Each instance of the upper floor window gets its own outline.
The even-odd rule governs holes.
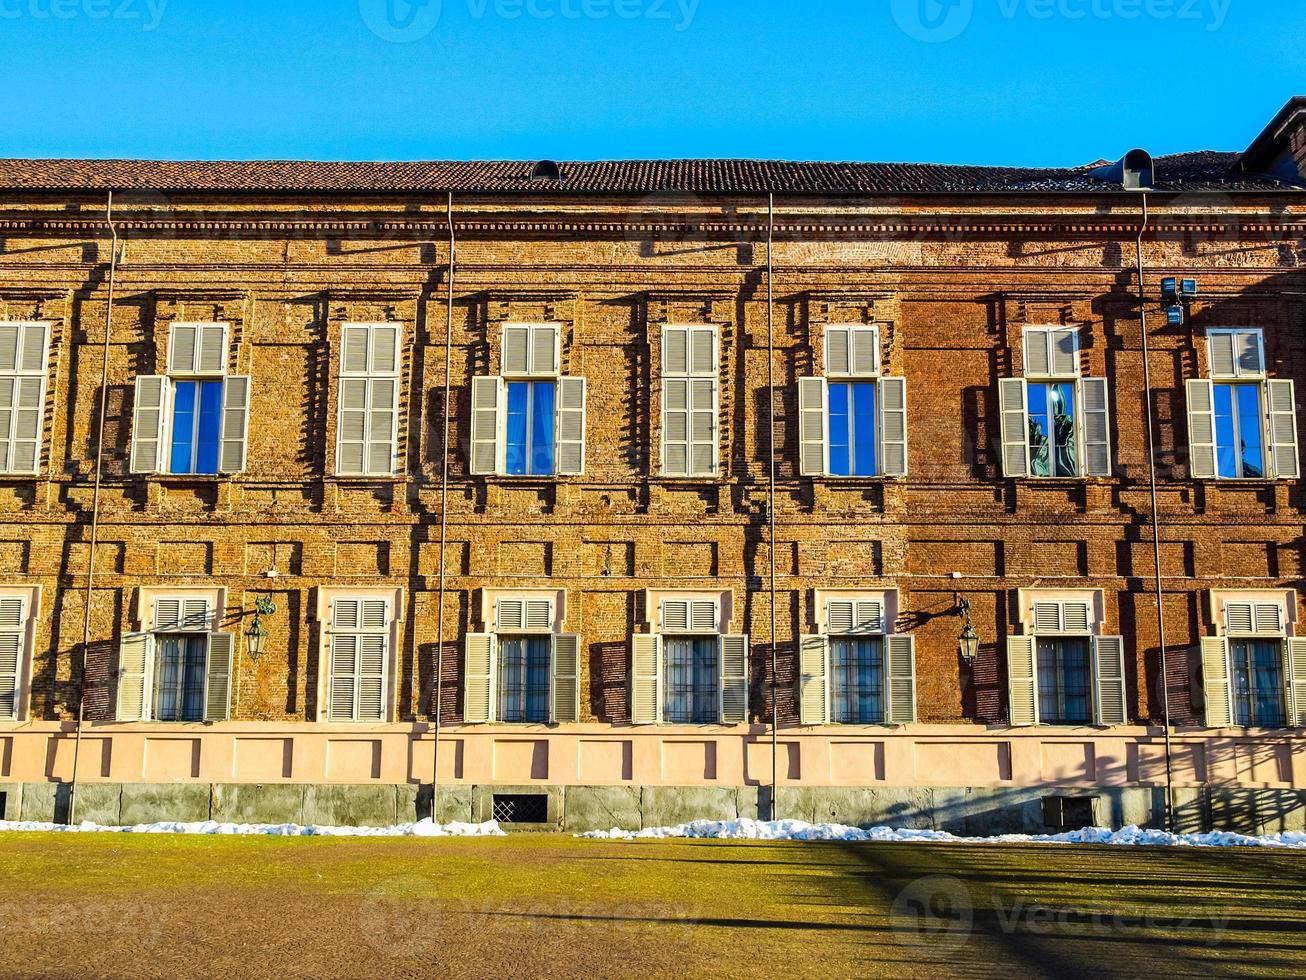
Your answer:
[[[397,465],[401,328],[395,323],[349,323],[342,326],[337,431],[337,474],[347,476],[392,476]]]
[[[1238,598],[1215,595],[1215,604],[1221,635],[1201,640],[1207,725],[1211,727],[1257,727],[1272,728],[1306,726],[1306,639],[1289,637],[1285,603],[1277,596],[1267,595],[1264,600],[1244,594]]]
[[[1096,608],[1100,597],[1089,594],[1083,598],[1021,592],[1021,613],[1027,633],[1007,638],[1007,649],[1011,724],[1019,726],[1040,725],[1085,725],[1116,726],[1128,723],[1123,639],[1118,636],[1102,636]]]
[[[17,475],[38,473],[40,462],[48,356],[49,333],[48,324],[37,322],[0,322],[0,473]]]
[[[1194,479],[1297,479],[1300,475],[1294,381],[1268,378],[1266,369],[1263,336],[1259,329],[1222,329],[1208,331],[1209,379],[1190,379],[1186,384],[1188,398],[1191,472]]]
[[[203,474],[208,475],[241,473],[246,465],[251,382],[248,376],[227,375],[228,325],[223,323],[176,323],[170,328],[166,375],[143,375],[136,378],[131,469],[133,473]]]
[[[125,635],[120,641],[116,720],[125,721],[193,722],[226,720],[230,713],[231,684],[235,634],[216,631],[214,595],[182,594],[152,596],[146,632]]]
[[[859,725],[909,724],[916,721],[915,644],[912,635],[888,633],[885,593],[866,595],[819,598],[818,625],[822,632],[800,639],[800,674],[797,693],[801,723],[809,725],[836,724]]]
[[[494,598],[492,616],[493,632],[467,635],[465,642],[464,722],[468,723],[568,724],[580,721],[580,637],[557,632],[557,594],[547,596],[503,596]]]
[[[664,326],[662,339],[662,475],[671,477],[714,476],[719,472],[718,419],[718,362],[717,329],[713,326]]]
[[[1024,333],[1024,377],[999,379],[999,401],[1004,475],[1020,477],[1059,477],[1110,476],[1111,468],[1108,380],[1081,377],[1078,328],[1068,327],[1026,327]]]
[[[825,376],[799,379],[800,465],[802,475],[848,477],[905,476],[907,471],[907,427],[905,378],[880,376],[880,343],[878,327],[872,325],[828,326],[825,332]]]
[[[584,473],[587,381],[581,377],[561,376],[560,333],[555,325],[505,324],[502,335],[500,376],[472,378],[471,473],[516,476],[539,476],[578,475]]]
[[[720,601],[709,597],[662,597],[657,604],[655,633],[632,636],[632,720],[637,724],[743,724],[749,719],[748,637],[721,633]]]

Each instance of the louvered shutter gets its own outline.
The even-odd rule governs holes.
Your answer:
[[[829,719],[828,711],[829,699],[828,685],[829,669],[829,647],[827,638],[823,636],[802,636],[800,640],[800,668],[799,689],[797,693],[800,721],[804,725],[825,725]]]
[[[374,324],[369,327],[370,355],[369,373],[376,375],[398,375],[400,371],[399,349],[400,343],[400,329],[398,324]]]
[[[727,725],[748,723],[749,719],[748,637],[741,635],[722,635],[720,639],[719,651],[721,706],[721,723]]]
[[[182,619],[181,600],[177,598],[155,598],[153,605],[152,626],[155,631],[165,632],[179,631]]]
[[[169,333],[168,374],[175,376],[211,376],[225,374],[228,356],[228,325],[224,323],[177,323],[172,325]]]
[[[0,720],[16,720],[19,714],[18,693],[26,634],[25,601],[19,597],[0,598]]]
[[[1263,334],[1258,330],[1214,331],[1208,334],[1208,354],[1211,378],[1226,379],[1261,376],[1265,373]]]
[[[154,632],[208,632],[213,624],[209,599],[201,597],[159,597],[154,600],[153,607],[152,627]]]
[[[464,641],[464,722],[470,724],[488,724],[493,719],[494,693],[495,636],[488,634],[467,634]]]
[[[688,476],[690,471],[690,382],[687,377],[677,378],[665,378],[663,382],[662,471],[665,476]]]
[[[552,601],[545,599],[530,599],[525,602],[525,617],[524,626],[526,632],[535,633],[547,633],[552,631],[554,615]]]
[[[195,373],[202,375],[219,375],[226,372],[228,353],[227,324],[202,324],[199,326]]]
[[[557,453],[557,471],[560,476],[582,475],[585,470],[586,455],[587,401],[587,382],[585,378],[565,377],[558,380],[557,429],[556,437]]]
[[[827,605],[827,628],[830,634],[849,634],[855,631],[856,623],[856,610],[855,603],[850,600],[830,600]]]
[[[1030,468],[1029,429],[1026,382],[1023,378],[999,380],[999,402],[1003,472],[1005,477],[1028,477]]]
[[[552,638],[552,723],[557,724],[577,724],[580,720],[581,662],[581,638],[576,635],[557,635]]]
[[[660,720],[661,685],[661,644],[659,635],[637,634],[632,636],[631,703],[631,719],[634,724],[645,725],[657,724]]]
[[[879,402],[880,416],[879,423],[882,475],[890,478],[907,476],[908,455],[906,380],[900,377],[883,377],[879,383]]]
[[[845,377],[852,374],[851,350],[852,346],[851,328],[844,326],[827,326],[825,332],[825,372],[828,377]]]
[[[1230,602],[1225,604],[1225,628],[1227,633],[1233,635],[1251,635],[1255,630],[1255,616],[1253,604],[1249,602]]]
[[[329,696],[328,715],[331,722],[349,722],[357,719],[357,686],[359,667],[359,635],[352,633],[332,634],[330,643]]]
[[[887,671],[886,723],[897,725],[913,724],[917,721],[916,690],[915,648],[914,637],[907,634],[896,634],[885,637]]]
[[[1227,728],[1233,725],[1233,712],[1228,641],[1221,637],[1203,637],[1201,643],[1206,725],[1210,728]]]
[[[395,324],[346,324],[342,327],[340,380],[337,410],[337,473],[349,476],[393,476],[397,454],[397,437],[400,360],[400,327]]]
[[[1189,436],[1190,476],[1194,480],[1215,479],[1217,474],[1215,437],[1214,394],[1213,382],[1206,379],[1193,379],[1186,382]]]
[[[230,716],[231,693],[234,664],[234,633],[213,633],[208,638],[204,717],[207,722],[228,720]]]
[[[689,330],[689,373],[696,377],[715,377],[717,373],[716,330],[710,327],[694,327]]]
[[[1053,373],[1050,331],[1045,328],[1027,328],[1024,332],[1024,373],[1026,377],[1047,377]]]
[[[133,410],[131,472],[137,474],[148,474],[161,472],[165,465],[165,427],[167,404],[170,389],[169,380],[166,376],[138,376],[135,381],[135,396]]]
[[[1235,334],[1231,332],[1213,332],[1208,335],[1208,349],[1209,371],[1212,378],[1232,378],[1237,376],[1237,358],[1235,352]]]
[[[1038,706],[1037,667],[1034,636],[1013,636],[1008,638],[1007,645],[1010,715],[1010,724],[1014,727],[1026,727],[1038,725],[1039,720]]]
[[[240,474],[246,469],[250,402],[251,380],[248,376],[230,376],[225,381],[223,388],[223,407],[220,443],[220,472],[227,474]]]
[[[501,361],[501,373],[506,376],[511,375],[519,375],[524,376],[530,374],[531,332],[529,325],[505,325],[502,332]]]
[[[1295,399],[1295,383],[1291,380],[1268,380],[1266,384],[1268,409],[1270,454],[1274,476],[1279,479],[1298,479],[1301,475],[1297,425],[1297,413]]]
[[[1104,378],[1086,378],[1081,381],[1081,403],[1083,407],[1083,437],[1085,473],[1089,476],[1107,477],[1112,476],[1110,436],[1110,410],[1108,381]]]
[[[148,704],[154,655],[154,637],[150,633],[124,634],[120,640],[116,714],[116,721],[139,721],[148,718]]]
[[[524,632],[526,624],[525,600],[517,599],[501,598],[496,601],[496,631],[501,633],[512,632]]]
[[[856,376],[869,377],[878,375],[880,367],[879,332],[876,326],[855,326],[850,329],[850,359],[851,373]]]
[[[366,469],[369,474],[389,476],[394,474],[397,453],[398,383],[397,378],[373,378],[369,383],[369,399],[367,425]]]
[[[1061,604],[1062,627],[1066,633],[1091,633],[1093,617],[1089,603],[1078,601],[1066,601]]]
[[[827,444],[827,386],[824,378],[802,378],[798,380],[800,474],[807,476],[824,476],[828,471]]]
[[[386,720],[386,700],[385,696],[388,634],[359,634],[359,649],[357,709],[357,721],[382,722]]]
[[[690,408],[690,439],[689,456],[690,474],[696,476],[708,476],[717,473],[717,409],[716,382],[712,380],[693,379],[689,383],[691,401]]]
[[[1237,337],[1237,345],[1238,369],[1240,376],[1261,375],[1265,374],[1265,362],[1263,340],[1263,335],[1259,330],[1240,332]]]
[[[169,332],[167,368],[169,375],[191,375],[196,373],[199,328],[199,324],[174,323]]]
[[[368,382],[365,378],[342,377],[339,385],[337,443],[337,474],[349,476],[364,475],[367,466]]]
[[[669,376],[689,376],[689,329],[685,327],[665,327],[663,331],[663,374]]]
[[[1032,604],[1034,631],[1040,634],[1054,634],[1062,632],[1063,628],[1061,603],[1057,602],[1036,601]]]
[[[716,601],[706,600],[692,600],[689,605],[689,630],[698,633],[709,633],[714,632],[718,629],[719,623],[718,607]]]
[[[471,380],[471,403],[470,472],[474,475],[494,475],[501,469],[501,442],[499,438],[504,392],[502,379],[495,377],[478,377]]]
[[[1254,629],[1259,634],[1281,634],[1284,630],[1284,609],[1277,603],[1255,603],[1253,607]]]
[[[21,324],[0,324],[0,372],[15,372],[9,376],[0,376],[0,472],[25,475],[36,474],[39,470],[43,426],[48,350],[48,329],[45,323],[25,323]]]
[[[559,366],[559,331],[555,326],[537,325],[531,329],[531,356],[530,373],[536,376],[551,376],[557,374]]]
[[[1118,636],[1096,637],[1094,644],[1094,673],[1097,693],[1096,702],[1096,723],[1101,726],[1122,726],[1127,724],[1126,688],[1123,638]]]
[[[1079,358],[1079,331],[1074,328],[1055,328],[1049,331],[1049,343],[1052,373],[1057,376],[1065,376],[1078,375],[1080,371]]]
[[[877,600],[858,600],[855,605],[856,615],[856,632],[861,633],[877,634],[884,632],[883,613],[883,604]]]
[[[688,632],[690,628],[690,604],[688,600],[669,600],[662,600],[662,631],[680,633]]]
[[[1285,678],[1287,688],[1289,712],[1289,725],[1293,727],[1306,727],[1306,638],[1289,638],[1285,644],[1286,667]]]

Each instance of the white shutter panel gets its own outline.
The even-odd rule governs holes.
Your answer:
[[[1268,380],[1266,384],[1269,427],[1270,458],[1273,466],[1273,475],[1279,479],[1298,479],[1301,475],[1297,427],[1297,413],[1295,399],[1295,383],[1291,380]]]
[[[1255,616],[1253,604],[1249,602],[1230,602],[1225,604],[1225,628],[1227,634],[1251,634],[1255,627]]]
[[[668,376],[687,376],[690,372],[690,359],[689,350],[690,344],[689,329],[684,327],[663,327],[663,375]]]
[[[557,428],[556,440],[557,450],[557,467],[559,475],[582,475],[585,470],[587,417],[586,413],[587,391],[587,382],[585,378],[575,377],[565,377],[558,380]]]
[[[530,374],[537,376],[557,375],[558,370],[560,333],[556,326],[539,325],[531,329]]]
[[[192,632],[209,632],[213,627],[213,618],[210,603],[207,598],[182,598],[180,602],[180,619],[176,627],[179,631]]]
[[[717,376],[716,329],[709,327],[690,328],[689,370],[690,374],[697,377],[713,377]]]
[[[633,723],[639,725],[660,723],[661,684],[661,644],[659,635],[637,634],[632,636],[631,703],[631,718]]]
[[[228,474],[240,474],[246,469],[251,380],[248,376],[231,376],[225,380],[223,388],[223,406],[220,442],[220,472]]]
[[[18,690],[25,643],[25,630],[24,601],[20,598],[0,598],[0,720],[16,720],[18,716]]]
[[[852,374],[851,350],[852,346],[851,331],[850,327],[827,326],[825,333],[825,345],[826,375],[836,377],[845,377]]]
[[[464,722],[468,724],[487,724],[493,719],[494,699],[494,680],[495,636],[487,634],[467,634],[464,643],[465,668],[464,673]]]
[[[1206,724],[1210,728],[1227,728],[1233,725],[1233,712],[1228,641],[1221,637],[1203,637],[1201,641]]]
[[[807,476],[825,476],[828,470],[827,445],[827,386],[824,378],[809,377],[798,379],[800,474]]]
[[[359,600],[353,599],[335,599],[332,603],[332,628],[336,630],[358,630],[361,620],[361,604]]]
[[[689,622],[689,630],[693,632],[704,633],[716,632],[719,626],[719,618],[717,602],[709,600],[695,600],[690,603]]]
[[[21,324],[9,322],[0,322],[0,372],[15,372],[19,371],[20,361],[19,350],[21,342]]]
[[[1235,334],[1231,332],[1213,332],[1208,335],[1208,349],[1209,373],[1212,378],[1236,378],[1238,360],[1235,351]]]
[[[375,378],[369,381],[369,407],[367,419],[367,446],[366,465],[368,473],[376,475],[390,475],[394,473],[397,448],[398,381],[394,378]]]
[[[716,382],[712,380],[693,379],[689,383],[691,401],[690,410],[690,474],[697,476],[706,476],[715,474],[717,470],[717,411]]]
[[[370,331],[368,325],[356,324],[345,324],[342,328],[341,374],[362,376],[367,374],[369,369]]]
[[[0,410],[6,409],[12,412],[9,426],[0,426],[0,450],[7,448],[8,452],[0,452],[0,464],[5,472],[16,474],[36,474],[39,470],[41,439],[43,426],[45,381],[44,377],[20,377],[3,379],[12,389],[12,398],[0,397]]]
[[[358,702],[357,717],[358,721],[384,722],[387,716],[385,695],[388,642],[388,634],[363,634],[359,636]]]
[[[882,474],[887,477],[903,477],[907,475],[908,454],[906,380],[900,377],[883,377],[879,383],[881,464]]]
[[[1085,472],[1089,476],[1107,477],[1112,476],[1110,437],[1110,410],[1108,381],[1104,378],[1086,378],[1081,381],[1081,403],[1083,407],[1083,419],[1084,435],[1083,439]]]
[[[156,598],[153,604],[152,629],[157,632],[173,632],[181,629],[183,615],[182,613],[181,600],[176,598]]]
[[[1062,604],[1058,602],[1041,602],[1035,601],[1032,608],[1034,631],[1040,634],[1050,634],[1059,633],[1063,630],[1062,611]]]
[[[208,722],[229,720],[230,715],[231,690],[234,665],[234,633],[214,633],[209,636],[208,645],[204,707],[204,720]]]
[[[553,637],[552,710],[552,723],[557,724],[575,724],[580,722],[581,661],[581,638],[576,635],[558,635]]]
[[[1288,724],[1292,727],[1306,727],[1306,638],[1289,638],[1285,644],[1286,664],[1285,678],[1287,688],[1289,713]]]
[[[662,473],[667,476],[685,476],[690,474],[690,383],[688,378],[667,378],[663,380],[662,419]]]
[[[373,375],[390,375],[397,376],[400,372],[399,349],[400,328],[398,324],[374,324],[369,327],[370,353],[369,373]]]
[[[1094,639],[1094,673],[1097,693],[1096,702],[1096,723],[1101,726],[1122,726],[1128,724],[1126,697],[1126,688],[1123,638],[1118,636],[1105,636]]]
[[[174,323],[169,332],[169,345],[167,363],[167,370],[170,375],[191,375],[197,373],[197,356],[199,345],[199,324]]]
[[[883,613],[883,604],[877,600],[860,600],[855,603],[856,617],[856,632],[861,633],[878,634],[884,632]]]
[[[133,411],[132,448],[130,468],[132,473],[147,474],[160,472],[164,469],[166,444],[164,435],[169,391],[169,379],[165,376],[138,376],[135,381],[135,395]]]
[[[220,375],[225,373],[228,359],[227,324],[200,324],[198,328],[197,348],[195,354],[195,366],[194,373],[200,375]]]
[[[1067,601],[1062,604],[1061,618],[1064,630],[1069,633],[1091,633],[1092,619],[1092,613],[1088,603],[1076,601]]]
[[[721,703],[721,722],[726,725],[747,723],[749,719],[748,637],[741,635],[722,635],[720,639],[719,652]]]
[[[1255,631],[1260,634],[1280,634],[1284,631],[1283,614],[1283,608],[1277,603],[1255,603],[1253,609]]]
[[[1239,376],[1260,375],[1265,374],[1265,362],[1262,333],[1258,330],[1241,332],[1237,335],[1236,342],[1237,346],[1235,352],[1238,359],[1238,368],[1237,372]]]
[[[524,627],[527,632],[536,633],[547,633],[553,630],[553,602],[546,599],[532,599],[525,602],[525,614]]]
[[[357,720],[357,688],[359,669],[359,636],[355,634],[336,634],[331,637],[330,648],[328,719],[334,722],[348,722]]]
[[[504,598],[496,601],[496,621],[495,626],[496,632],[520,632],[525,630],[525,600]]]
[[[1015,727],[1037,726],[1039,719],[1038,706],[1037,665],[1034,636],[1011,636],[1007,642],[1007,651],[1009,686],[1010,724]]]
[[[999,401],[1003,472],[1005,477],[1028,477],[1030,468],[1029,455],[1029,429],[1026,382],[1023,378],[999,379]]]
[[[478,377],[471,380],[471,409],[470,472],[474,475],[492,475],[499,472],[501,455],[499,433],[503,408],[504,386],[501,378],[496,377]]]
[[[389,614],[389,605],[385,599],[367,599],[360,602],[361,618],[360,629],[374,631],[388,631],[390,621]]]
[[[798,695],[800,722],[804,725],[823,725],[828,723],[829,694],[828,689],[829,665],[829,645],[826,637],[813,635],[800,637],[800,674]]]
[[[690,603],[686,600],[669,600],[662,601],[662,631],[683,633],[688,631],[690,627]]]
[[[505,376],[524,376],[530,374],[531,336],[531,328],[526,325],[505,325],[502,334],[501,361],[501,374]]]
[[[1207,379],[1193,379],[1186,382],[1188,409],[1190,475],[1193,480],[1215,479],[1217,475],[1215,437],[1214,396],[1213,383]]]
[[[1058,376],[1078,375],[1080,371],[1079,358],[1079,331],[1074,328],[1057,328],[1049,331],[1049,343],[1052,373]]]
[[[342,377],[339,382],[337,441],[337,474],[342,475],[363,475],[366,469],[367,461],[368,381],[364,378]]]
[[[879,372],[879,332],[876,326],[857,326],[850,329],[850,363],[851,373],[857,376],[876,376]]]
[[[1031,327],[1024,330],[1024,373],[1026,377],[1045,377],[1052,374],[1052,357],[1050,332],[1047,328]]]
[[[46,375],[48,362],[49,329],[46,323],[36,322],[24,324],[21,329],[18,347],[16,368],[19,372]]]
[[[848,634],[854,632],[856,624],[855,602],[848,600],[829,600],[827,607],[827,631],[832,634]]]
[[[120,640],[117,697],[117,706],[115,716],[116,721],[139,721],[148,717],[148,699],[150,691],[154,646],[154,638],[150,633],[125,634]]]
[[[913,636],[906,634],[896,634],[885,637],[887,687],[886,712],[886,723],[897,725],[914,724],[917,719],[915,657],[915,644]]]

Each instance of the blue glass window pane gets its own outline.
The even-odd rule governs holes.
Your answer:
[[[194,382],[179,382],[174,384],[172,398],[172,440],[170,450],[170,471],[175,474],[191,473],[194,432],[195,403],[198,384]]]
[[[849,408],[849,386],[845,384],[831,384],[829,388],[829,403],[830,473],[836,476],[851,476],[850,441],[851,430]]]
[[[1030,432],[1031,472],[1033,476],[1052,476],[1052,466],[1050,436],[1052,429],[1049,407],[1049,393],[1047,385],[1031,384],[1027,386],[1028,394],[1028,412]]]
[[[1238,408],[1237,412],[1243,474],[1245,478],[1260,478],[1264,477],[1263,436],[1259,385],[1240,385],[1237,389]]]
[[[202,474],[216,474],[218,469],[223,383],[219,381],[200,383],[199,417],[197,431],[195,468],[194,472]]]
[[[535,475],[552,475],[554,468],[554,403],[555,389],[553,383],[536,383],[532,385],[533,400],[531,446],[531,473]]]
[[[868,477],[877,475],[876,444],[876,408],[875,399],[876,389],[874,383],[860,383],[853,386],[854,416],[853,434],[854,438],[853,457],[854,475]]]
[[[1239,476],[1238,456],[1236,448],[1233,385],[1214,385],[1215,418],[1215,430],[1217,457],[1217,474],[1223,478],[1235,478]]]
[[[1049,393],[1052,430],[1055,436],[1054,476],[1077,476],[1077,449],[1075,435],[1075,385],[1071,383],[1052,385]]]
[[[527,416],[530,384],[525,382],[508,384],[505,441],[505,472],[510,475],[527,475]]]

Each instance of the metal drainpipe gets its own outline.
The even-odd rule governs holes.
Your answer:
[[[102,367],[100,387],[99,414],[93,495],[91,510],[91,527],[84,609],[84,630],[81,668],[78,686],[78,708],[74,744],[74,755],[69,797],[68,824],[75,825],[76,801],[81,744],[85,713],[86,671],[91,629],[91,615],[99,525],[99,516],[106,417],[109,357],[119,240],[112,212],[114,194],[109,191],[106,208],[106,221],[110,231],[112,249],[110,263],[104,338],[102,348]]]
[[[1168,663],[1163,602],[1156,457],[1146,307],[1147,299],[1144,281],[1143,239],[1149,224],[1148,193],[1142,192],[1143,220],[1137,238],[1137,267],[1145,395],[1145,412],[1147,437],[1154,558],[1156,597],[1160,654],[1166,772],[1165,818],[1167,830],[1174,831],[1173,798],[1173,776],[1170,708],[1168,688]]]
[[[773,241],[774,237],[774,192],[768,194],[767,273],[768,377],[769,427],[767,443],[769,460],[768,511],[770,563],[770,624],[771,638],[770,671],[772,783],[770,820],[779,820],[778,801],[777,612],[776,505],[776,455],[774,443],[776,418],[774,365],[775,350],[774,337]]]
[[[449,436],[451,420],[451,355],[454,309],[454,283],[456,242],[453,215],[453,194],[449,191],[447,201],[447,218],[449,234],[449,268],[447,282],[447,309],[444,369],[445,378],[444,389],[441,479],[441,506],[438,584],[437,638],[435,673],[435,698],[433,720],[434,745],[433,754],[432,820],[438,823],[438,804],[440,769],[439,756],[442,717],[442,679],[445,611],[448,494]]]

